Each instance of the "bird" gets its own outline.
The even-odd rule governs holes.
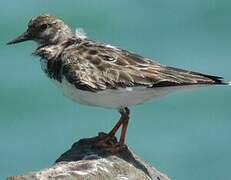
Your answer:
[[[42,14],[31,19],[28,24],[26,32],[6,44],[10,45],[30,40],[37,42],[38,47],[33,54],[40,57],[40,62],[42,69],[50,80],[62,90],[63,94],[78,103],[91,106],[96,106],[106,108],[116,109],[120,114],[120,118],[116,124],[109,133],[105,133],[95,140],[91,142],[92,144],[106,149],[110,151],[117,152],[121,151],[126,145],[125,141],[128,124],[130,117],[130,112],[129,107],[135,105],[141,104],[147,101],[155,99],[181,89],[186,89],[198,87],[204,87],[214,85],[230,85],[230,82],[226,81],[221,77],[201,73],[177,68],[164,65],[150,59],[124,49],[96,41],[90,39],[80,33],[74,33],[63,20],[55,16],[47,14]],[[121,132],[119,142],[114,140],[116,133],[121,127]]]

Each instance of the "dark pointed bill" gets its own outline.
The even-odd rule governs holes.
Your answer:
[[[6,44],[9,45],[18,43],[23,42],[29,40],[30,40],[30,36],[29,36],[28,32],[25,32],[19,36]]]

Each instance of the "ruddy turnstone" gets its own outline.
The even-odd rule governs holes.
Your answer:
[[[103,136],[92,143],[116,151],[121,149],[125,143],[125,139],[129,118],[129,111],[128,107],[132,105],[142,104],[146,101],[154,99],[180,89],[216,85],[227,85],[231,83],[225,82],[222,77],[219,77],[162,65],[149,59],[122,49],[109,45],[93,41],[79,34],[74,34],[68,26],[61,20],[54,16],[48,15],[41,15],[30,19],[27,30],[21,35],[6,44],[13,44],[29,40],[33,40],[40,45],[33,54],[41,57],[41,65],[43,70],[50,79],[62,90],[65,95],[73,100],[82,104],[107,108],[112,108],[116,109],[120,112],[121,117],[115,126],[108,134]],[[119,143],[111,143],[117,131],[122,125],[122,128]]]

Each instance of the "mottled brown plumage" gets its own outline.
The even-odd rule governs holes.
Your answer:
[[[27,31],[31,39],[43,45],[38,48],[34,54],[48,60],[47,70],[48,76],[61,82],[64,77],[78,88],[95,92],[107,89],[113,89],[139,86],[143,86],[148,88],[152,88],[168,86],[179,86],[205,84],[222,84],[222,78],[184,70],[165,66],[143,57],[125,50],[87,39],[81,39],[75,36],[63,21],[53,16],[47,15],[43,15],[32,19],[28,24],[28,29]]]
[[[42,15],[32,19],[29,23],[27,31],[17,38],[7,44],[13,44],[28,40],[33,40],[39,43],[40,45],[33,54],[41,57],[41,64],[44,72],[60,86],[66,95],[78,102],[89,105],[113,108],[117,108],[121,114],[121,118],[109,134],[97,143],[111,148],[111,141],[119,127],[122,126],[121,138],[119,146],[115,145],[113,148],[121,147],[124,143],[129,116],[129,111],[127,106],[132,105],[139,104],[151,99],[167,94],[172,89],[191,86],[221,84],[226,84],[221,77],[207,75],[190,71],[183,70],[162,65],[149,59],[122,49],[90,40],[84,37],[78,35],[74,35],[68,26],[61,20],[53,16],[47,15]]]
[[[194,72],[179,69],[170,67],[164,66],[152,61],[151,60],[124,50],[96,42],[85,39],[72,38],[65,41],[65,42],[56,47],[52,45],[47,47],[41,47],[36,50],[36,54],[44,58],[49,59],[48,66],[49,76],[61,81],[63,77],[64,77],[78,88],[93,91],[98,91],[108,89],[127,88],[125,87],[143,86],[148,88],[152,88],[168,86],[177,86],[205,84],[218,84],[223,83],[220,77],[212,76]]]
[[[211,76],[164,66],[154,62],[149,59],[145,58],[122,49],[107,47],[106,45],[88,40],[83,40],[83,41],[73,46],[66,48],[63,52],[61,58],[63,62],[63,73],[69,82],[76,84],[78,86],[79,83],[83,84],[96,91],[108,89],[113,89],[140,86],[144,86],[148,88],[153,88],[167,86],[180,86],[187,85],[210,84],[222,83],[219,77]]]

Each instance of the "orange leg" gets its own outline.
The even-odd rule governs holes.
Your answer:
[[[126,144],[125,143],[126,134],[129,120],[129,116],[127,116],[127,117],[124,121],[122,125],[122,129],[120,138],[119,143],[122,145]]]
[[[122,109],[119,111],[121,115],[120,119],[119,120],[113,128],[108,134],[103,136],[96,144],[98,146],[104,147],[109,150],[113,150],[111,151],[116,152],[120,150],[124,146],[125,142],[126,135],[129,119],[129,110],[126,106],[126,108]],[[115,136],[116,133],[121,126],[122,126],[122,128],[119,143],[115,143],[115,144],[110,143]]]

